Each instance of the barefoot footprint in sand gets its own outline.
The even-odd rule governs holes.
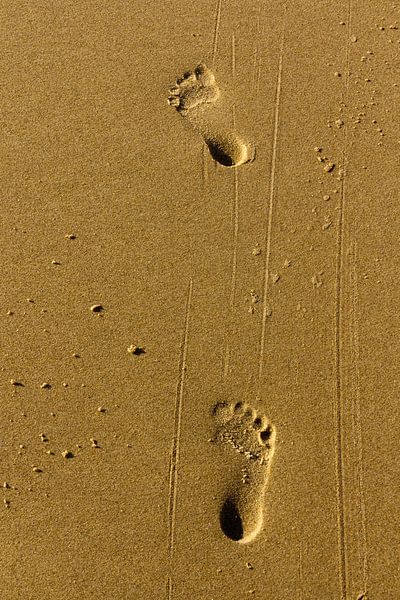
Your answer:
[[[246,543],[252,541],[262,528],[263,518],[263,503],[272,458],[275,446],[275,430],[265,417],[257,415],[253,409],[243,402],[232,403],[220,402],[213,407],[212,415],[216,423],[215,434],[211,441],[219,445],[222,451],[227,452],[232,465],[230,476],[231,481],[227,483],[226,491],[221,503],[219,519],[222,530],[227,537],[240,543]]]
[[[235,167],[254,160],[255,152],[253,145],[243,139],[234,131],[224,128],[221,124],[221,118],[214,105],[220,96],[220,91],[213,73],[204,63],[200,63],[193,71],[186,72],[169,91],[168,103],[175,107],[178,112],[191,123],[195,130],[201,134],[214,160],[227,167]]]

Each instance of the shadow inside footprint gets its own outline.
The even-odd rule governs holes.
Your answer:
[[[242,520],[235,502],[232,498],[228,497],[225,501],[220,512],[220,523],[223,533],[230,539],[234,541],[240,541],[244,536]]]
[[[231,167],[235,165],[234,158],[230,155],[229,151],[225,150],[220,144],[215,143],[215,141],[208,141],[207,144],[210,153],[213,159],[222,165],[227,167]]]
[[[229,132],[227,133],[222,131],[217,134],[209,137],[205,133],[204,138],[210,153],[213,159],[225,167],[235,167],[253,161],[255,155],[253,149],[246,143],[234,132]]]

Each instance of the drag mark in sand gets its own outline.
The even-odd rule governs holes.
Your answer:
[[[259,365],[258,377],[260,382],[262,376],[264,361],[265,340],[268,305],[269,277],[269,270],[271,250],[271,244],[273,217],[273,213],[275,194],[275,181],[277,154],[280,104],[282,79],[283,61],[287,8],[285,4],[279,58],[275,98],[274,125],[272,145],[272,156],[270,174],[269,204],[267,211],[267,225],[265,243],[264,283],[263,290],[263,302],[262,319],[260,340]]]
[[[236,287],[237,258],[237,246],[238,242],[239,222],[239,202],[238,179],[238,174],[235,169],[234,176],[234,190],[232,211],[233,231],[232,254],[232,265],[231,288],[230,305],[232,312],[234,307],[234,299]]]
[[[232,321],[231,330],[233,326],[233,320],[234,300],[236,288],[237,260],[237,249],[239,225],[239,202],[238,179],[238,174],[235,168],[234,175],[234,191],[231,209],[231,224],[233,229],[232,252],[232,257],[231,261],[232,265],[231,286],[230,302],[231,316]],[[232,32],[231,45],[231,67],[232,79],[235,84],[236,68],[236,45],[234,32]],[[229,366],[229,342],[227,342],[226,353],[225,358],[224,377],[227,377]],[[235,104],[232,107],[232,120],[233,130],[236,131],[236,113]]]
[[[172,580],[171,575],[168,575],[166,583],[166,598],[167,600],[171,600],[173,596],[173,591]]]
[[[229,343],[226,343],[224,357],[223,356],[222,369],[222,378],[223,380],[227,379],[229,373],[229,369],[230,351]]]
[[[235,80],[236,72],[236,43],[235,34],[236,33],[232,32],[231,41],[231,70],[233,82]]]
[[[341,594],[341,600],[345,600],[347,587],[346,566],[345,528],[344,507],[344,481],[343,448],[342,404],[343,400],[342,385],[342,337],[341,333],[342,323],[342,281],[343,259],[344,211],[345,185],[345,179],[342,180],[342,192],[340,198],[338,230],[337,241],[336,274],[336,281],[335,302],[336,306],[335,315],[335,337],[334,341],[335,353],[335,377],[334,410],[335,427],[336,481],[337,514],[338,534],[339,575]]]
[[[207,155],[206,147],[207,146],[203,145],[202,160],[202,176],[203,190],[205,191],[207,187],[208,179]]]
[[[178,475],[182,411],[185,378],[187,366],[187,352],[188,344],[190,315],[193,287],[193,282],[190,278],[186,301],[184,330],[182,339],[178,373],[177,389],[176,394],[174,416],[174,426],[170,462],[169,478],[168,501],[168,522],[169,526],[168,537],[168,548],[170,564],[170,570],[167,582],[167,597],[169,600],[172,596],[172,565],[175,537],[175,528],[176,508],[178,484]]]
[[[299,545],[298,568],[299,589],[299,599],[297,600],[303,600],[304,596],[303,595],[303,590],[304,586],[303,579],[303,575],[302,554],[302,546],[301,541]]]
[[[256,81],[256,94],[258,98],[260,91],[260,89],[261,71],[262,59],[261,51],[259,51],[258,64],[257,74]]]
[[[254,52],[254,61],[252,73],[252,83],[251,85],[253,92],[257,92],[258,96],[259,90],[261,64],[262,60],[261,59],[260,43],[259,42],[261,30],[261,20],[262,4],[259,0],[258,6],[257,25],[256,44]]]
[[[235,168],[234,175],[234,190],[232,208],[233,237],[232,252],[232,267],[231,290],[230,304],[232,312],[234,307],[234,299],[236,287],[237,256],[237,249],[239,225],[239,202],[238,179],[238,174]],[[232,34],[232,47],[231,45],[232,53],[231,60],[232,76],[234,82],[236,69],[235,42],[235,37],[233,32]],[[232,120],[233,130],[236,131],[236,119],[235,104],[232,107]]]
[[[342,313],[342,290],[345,220],[347,182],[346,178],[347,156],[347,131],[345,127],[342,160],[344,172],[341,183],[337,235],[335,302],[336,306],[335,317],[335,337],[334,341],[335,353],[335,380],[334,403],[335,436],[335,458],[338,541],[338,571],[341,600],[346,600],[347,588],[347,560],[344,503],[345,492],[344,487],[344,471],[343,448],[344,444],[343,429],[342,353],[342,328],[343,324]],[[346,69],[344,87],[344,101],[348,95],[350,63],[351,8],[351,0],[348,0],[348,22],[346,53]]]
[[[360,349],[358,329],[358,318],[359,314],[358,303],[358,283],[356,267],[357,253],[356,242],[353,242],[351,249],[350,257],[351,263],[351,290],[352,312],[352,322],[351,326],[353,353],[352,369],[354,374],[355,380],[354,414],[356,438],[356,446],[358,454],[358,462],[357,477],[361,525],[361,546],[362,560],[363,592],[366,596],[368,587],[368,546],[366,522],[366,511],[364,481],[364,462],[365,456],[362,430],[360,400],[361,395],[360,388],[360,371],[359,367],[360,357]]]
[[[212,62],[212,67],[215,67],[214,66],[217,50],[218,39],[221,16],[221,14],[222,0],[217,0],[216,16],[215,20],[214,37],[213,41]]]

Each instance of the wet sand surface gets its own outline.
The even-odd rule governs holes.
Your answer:
[[[139,600],[241,600],[247,598],[279,600],[392,600],[400,595],[398,578],[399,516],[398,480],[399,232],[398,200],[400,4],[369,2],[229,2],[147,2],[34,2],[5,2],[0,9],[1,135],[0,285],[1,369],[0,387],[1,579],[4,600]]]

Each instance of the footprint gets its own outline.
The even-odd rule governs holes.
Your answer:
[[[261,530],[263,522],[263,511],[264,497],[272,458],[275,446],[275,430],[265,417],[257,415],[253,409],[244,402],[231,403],[220,402],[213,407],[212,415],[216,423],[216,429],[215,434],[211,441],[219,445],[222,450],[228,452],[232,468],[229,481],[221,503],[219,518],[222,531],[229,538],[240,543],[247,543],[253,540]]]
[[[175,85],[169,91],[168,102],[185,118],[189,121],[196,131],[201,134],[213,159],[227,167],[235,167],[253,161],[255,157],[255,151],[253,145],[245,141],[234,131],[224,128],[220,123],[221,119],[215,105],[220,95],[220,90],[216,82],[214,74],[204,63],[200,63],[193,71],[185,72],[183,76],[177,80]]]

